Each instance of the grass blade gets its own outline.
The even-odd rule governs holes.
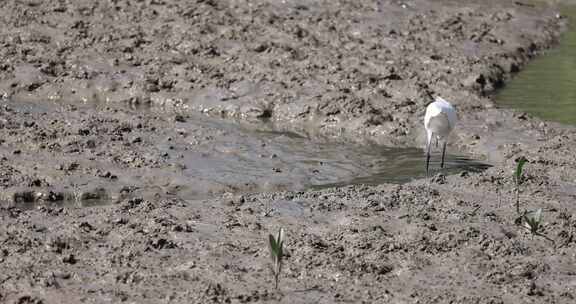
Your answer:
[[[285,237],[285,232],[283,228],[280,228],[276,238],[271,234],[269,234],[268,239],[268,243],[272,262],[273,266],[272,269],[274,277],[275,284],[275,288],[278,289],[279,279],[279,275],[281,271],[282,267],[283,251],[283,244]]]
[[[521,182],[522,175],[524,166],[527,161],[528,160],[524,157],[520,157],[517,162],[517,164],[515,174],[515,181],[518,186]]]

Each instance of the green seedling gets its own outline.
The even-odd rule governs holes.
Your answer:
[[[282,266],[283,254],[283,246],[285,235],[284,229],[280,228],[276,238],[271,234],[269,234],[269,248],[271,256],[272,262],[272,271],[274,276],[275,282],[275,289],[278,289],[279,281],[279,277],[281,270]]]
[[[542,209],[540,208],[535,211],[525,212],[522,217],[524,221],[524,227],[528,229],[532,235],[540,236],[545,238],[553,243],[556,243],[551,238],[540,232],[542,226],[543,218]]]
[[[516,208],[517,214],[520,214],[519,192],[519,187],[522,181],[523,175],[523,168],[527,160],[526,158],[522,156],[517,161],[516,171],[515,172],[514,177],[516,189]]]
[[[542,209],[538,209],[538,210],[524,214],[524,226],[528,229],[529,229],[532,234],[535,235],[539,234],[539,231],[543,217],[542,213]]]

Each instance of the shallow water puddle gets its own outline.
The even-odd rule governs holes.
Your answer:
[[[17,158],[14,165],[24,169],[31,163],[38,162],[39,172],[52,175],[51,189],[32,188],[16,194],[24,198],[19,205],[26,205],[26,197],[47,197],[53,194],[62,198],[56,203],[72,206],[89,206],[112,203],[128,196],[148,196],[159,192],[170,195],[175,195],[186,200],[202,199],[227,193],[244,193],[289,190],[295,191],[356,184],[402,183],[425,176],[425,157],[423,149],[411,148],[394,148],[378,146],[362,146],[346,143],[336,143],[319,139],[312,140],[300,134],[275,131],[273,125],[262,123],[252,124],[212,118],[197,114],[187,114],[181,119],[174,119],[175,113],[134,110],[104,115],[113,115],[122,121],[136,115],[151,116],[145,121],[154,122],[158,116],[166,118],[157,123],[154,131],[133,131],[125,135],[121,142],[103,142],[102,146],[71,153],[25,153]],[[99,115],[98,109],[86,108],[72,112],[52,109],[47,104],[39,105],[20,103],[16,106],[23,111],[40,115],[54,112],[74,130],[84,123],[86,115]],[[477,171],[485,169],[489,165],[457,155],[448,154],[446,158],[446,169],[441,172]],[[152,165],[133,166],[129,161],[125,167],[118,167],[118,160],[126,157],[150,159]],[[52,168],[59,163],[73,163],[79,168],[66,173]],[[434,153],[431,164],[432,173],[440,172],[439,164],[440,154]],[[87,173],[96,171],[113,175],[115,179],[109,179]],[[145,145],[125,145],[137,136]],[[72,140],[81,142],[90,138],[72,134]],[[104,152],[105,157],[84,156],[98,154],[98,150]],[[110,135],[94,133],[98,137]],[[125,189],[133,189],[127,194]]]
[[[561,39],[560,45],[546,54],[534,60],[503,89],[496,94],[496,103],[504,107],[516,108],[546,120],[569,124],[576,124],[576,5],[562,7],[562,14],[569,18],[570,25],[568,30]]]
[[[402,183],[425,176],[424,150],[415,148],[394,148],[378,146],[359,146],[352,144],[314,141],[298,134],[269,131],[257,131],[239,128],[238,125],[219,121],[207,120],[213,127],[223,130],[219,137],[204,147],[184,154],[185,175],[195,178],[202,178],[225,185],[241,184],[239,190],[254,191],[285,190],[299,190],[356,184]],[[458,155],[448,154],[446,160],[446,173],[453,173],[461,171],[476,171],[485,169],[490,165]],[[432,157],[431,168],[433,173],[439,172],[440,155],[436,154]]]

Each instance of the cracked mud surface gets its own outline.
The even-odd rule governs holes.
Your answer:
[[[23,0],[0,2],[0,186],[2,190],[0,217],[0,302],[15,303],[238,303],[261,302],[306,303],[574,303],[576,163],[574,129],[495,107],[488,97],[533,58],[555,44],[567,20],[557,18],[554,7],[509,1],[50,1]],[[322,155],[348,156],[345,145],[361,150],[370,144],[419,148],[423,143],[421,122],[426,104],[437,94],[455,102],[460,120],[449,149],[487,160],[494,166],[480,173],[467,172],[399,185],[355,186],[303,191],[300,182],[366,172],[370,166],[356,156],[345,166],[320,166],[321,159],[295,167],[281,156],[309,157],[295,148],[308,142]],[[519,197],[524,210],[544,209],[543,233],[554,243],[515,224],[513,168],[519,155],[529,158]],[[287,229],[286,256],[280,291],[274,291],[265,239],[280,227]],[[247,180],[252,167],[262,166],[271,173]],[[61,201],[75,201],[78,206],[60,206]],[[91,207],[104,199],[109,205]]]

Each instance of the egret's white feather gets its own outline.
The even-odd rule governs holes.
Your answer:
[[[433,136],[434,135],[442,139],[447,137],[454,127],[457,121],[457,116],[454,107],[448,102],[440,97],[436,97],[435,101],[427,106],[425,117],[425,127],[428,137],[428,144]]]
[[[441,168],[443,168],[447,138],[457,122],[457,117],[455,108],[447,101],[440,97],[436,97],[434,102],[433,102],[427,106],[424,121],[425,128],[427,133],[427,141],[426,174],[429,175],[429,164],[431,143],[433,136],[436,136],[437,144],[439,140],[444,140],[442,151],[442,155]]]

